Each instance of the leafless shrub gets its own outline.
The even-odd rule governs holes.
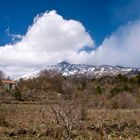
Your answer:
[[[5,78],[5,74],[0,70],[0,80],[4,79]]]
[[[70,140],[72,137],[72,131],[75,129],[77,129],[85,118],[86,114],[86,110],[84,109],[83,105],[79,104],[76,102],[67,102],[63,100],[60,104],[55,105],[51,108],[53,115],[54,118],[56,123],[64,129],[64,139],[66,140]]]
[[[76,86],[70,81],[64,81],[62,86],[62,90],[64,98],[69,99],[70,99],[74,98],[76,91]]]
[[[126,109],[133,109],[138,107],[138,104],[136,98],[130,94],[126,93],[122,93],[122,94],[117,95],[112,99],[110,104],[111,106],[111,108],[115,109],[119,108]]]

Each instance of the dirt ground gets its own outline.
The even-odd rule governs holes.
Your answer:
[[[18,139],[25,140],[59,140],[64,139],[64,131],[62,127],[63,126],[58,125],[54,119],[54,118],[50,109],[51,105],[29,104],[1,104],[0,107],[0,140],[20,140]],[[91,108],[87,110],[87,115],[85,120],[79,123],[81,124],[76,128],[72,130],[72,135],[71,139],[78,140],[132,140],[136,140],[140,139],[140,109],[130,110],[115,110],[101,109],[99,110]]]

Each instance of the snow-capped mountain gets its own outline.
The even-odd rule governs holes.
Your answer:
[[[41,68],[39,68],[33,71],[22,76],[17,78],[16,80],[20,79],[21,78],[26,79],[38,77],[41,71],[44,70],[55,70],[62,74],[64,76],[76,75],[83,74],[90,77],[94,77],[96,78],[107,75],[112,76],[119,75],[117,74],[130,75],[134,75],[140,72],[140,68],[132,68],[128,67],[114,66],[105,65],[97,66],[90,65],[78,64],[71,64],[67,62],[62,62],[55,65],[48,65]]]

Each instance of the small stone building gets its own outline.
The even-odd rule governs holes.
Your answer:
[[[3,89],[8,90],[15,90],[17,87],[17,83],[15,81],[9,80],[2,80],[2,85]]]

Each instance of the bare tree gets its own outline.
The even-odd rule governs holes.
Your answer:
[[[1,70],[0,73],[0,91],[1,89],[2,83],[2,79],[4,79],[5,75],[4,74]]]
[[[0,73],[0,105],[3,101],[4,103],[5,93],[4,95],[4,90],[2,88],[2,78],[3,80],[5,76],[3,72],[1,70]]]
[[[0,80],[4,79],[5,75],[0,69]]]
[[[66,140],[70,140],[72,137],[72,132],[73,130],[78,128],[83,120],[83,116],[81,115],[86,114],[81,111],[86,111],[81,107],[84,107],[80,104],[77,103],[79,102],[70,102],[62,100],[60,104],[54,105],[53,106],[51,109],[53,114],[54,120],[55,118],[56,123],[62,127],[63,127],[64,133],[64,139]]]

